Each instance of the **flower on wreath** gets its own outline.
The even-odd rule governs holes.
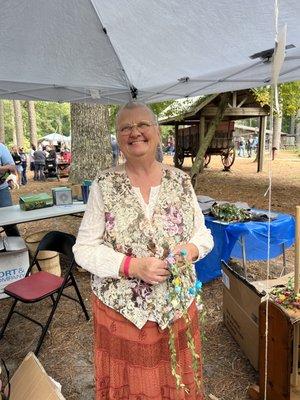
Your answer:
[[[190,287],[186,288],[185,282],[190,282],[189,278],[192,274],[193,264],[187,261],[187,251],[182,249],[179,256],[169,253],[166,259],[170,273],[169,282],[169,293],[165,296],[168,303],[172,305],[175,311],[175,316],[172,322],[182,316],[184,318],[186,325],[186,333],[189,351],[191,352],[193,363],[192,361],[192,366],[194,374],[194,381],[198,390],[201,390],[201,382],[198,374],[198,370],[200,355],[196,353],[196,348],[193,336],[192,337],[190,318],[188,312],[188,303],[184,300],[189,297],[195,299],[198,310],[202,310],[201,293],[202,285],[201,281],[197,281]],[[183,389],[187,392],[189,392],[182,380],[182,377],[178,370],[177,361],[177,353],[175,343],[175,334],[172,328],[172,323],[169,326],[169,346],[171,361],[171,370],[176,382],[177,389]]]
[[[300,293],[295,293],[294,288],[294,279],[290,278],[287,283],[286,285],[273,288],[270,294],[271,299],[276,303],[280,305],[285,308],[291,309],[296,308],[296,309],[300,309]]]

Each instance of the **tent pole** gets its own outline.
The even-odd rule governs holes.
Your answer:
[[[300,261],[300,206],[296,206],[296,219],[295,242],[295,264],[294,285],[294,289],[295,293],[299,293],[299,283]],[[292,382],[293,386],[297,387],[299,378],[298,372],[299,354],[299,343],[300,327],[300,323],[298,320],[294,325],[293,349],[293,363]]]
[[[300,206],[296,206],[296,216],[295,245],[295,278],[294,287],[295,293],[298,293],[299,291],[300,270]]]
[[[257,172],[262,172],[263,170],[264,155],[265,145],[266,122],[266,117],[267,116],[262,116],[264,117],[260,117],[259,135],[258,152],[258,159]]]

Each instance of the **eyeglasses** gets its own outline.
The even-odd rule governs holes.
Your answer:
[[[136,127],[139,132],[142,133],[147,133],[150,129],[151,126],[157,125],[157,123],[148,121],[140,121],[140,122],[133,124],[128,124],[124,126],[121,127],[118,131],[120,135],[125,136],[130,135],[135,127]]]

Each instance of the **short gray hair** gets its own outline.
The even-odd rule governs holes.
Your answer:
[[[147,109],[147,110],[153,119],[153,121],[157,124],[158,124],[158,120],[157,117],[150,107],[144,103],[140,102],[131,101],[129,102],[120,108],[116,116],[115,123],[116,127],[121,113],[125,110],[131,110],[137,108],[142,108]]]

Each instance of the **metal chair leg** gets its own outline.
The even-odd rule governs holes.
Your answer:
[[[55,299],[54,295],[52,295],[50,296],[53,306],[55,303]]]
[[[58,305],[59,300],[61,296],[62,290],[57,296],[55,300],[55,302],[52,307],[52,309],[47,321],[42,330],[42,333],[40,337],[36,348],[34,352],[35,355],[37,356],[39,352],[46,334],[53,318],[55,312]]]
[[[79,302],[85,315],[87,321],[91,320],[90,319],[89,315],[86,308],[81,295],[75,279],[72,273],[71,272],[70,276],[72,283],[73,287],[74,286],[77,296],[79,300]]]
[[[14,309],[18,301],[18,299],[15,299],[11,307],[7,317],[0,332],[0,338],[1,340],[3,336],[7,326],[11,318],[13,313],[14,313]]]

